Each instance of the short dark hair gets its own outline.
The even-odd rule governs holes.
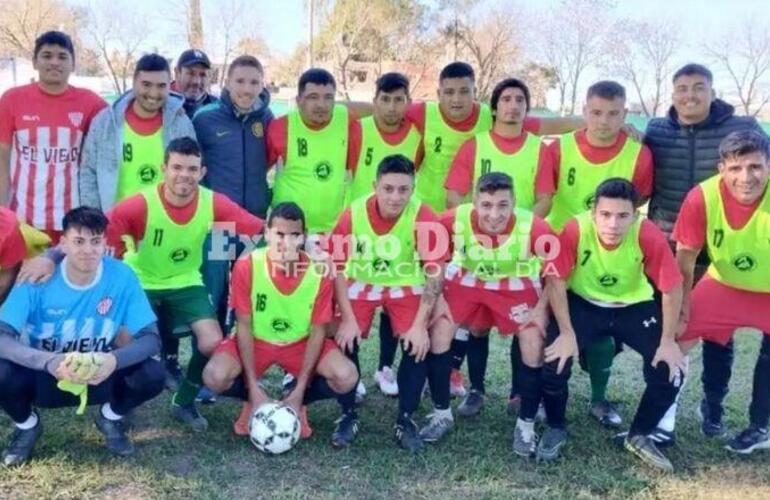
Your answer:
[[[613,100],[617,98],[625,100],[626,98],[626,91],[624,87],[617,82],[610,80],[602,80],[593,84],[588,88],[586,98],[587,100],[595,96],[608,100]]]
[[[67,232],[68,228],[84,229],[88,229],[94,234],[103,234],[108,224],[108,219],[104,213],[99,209],[87,206],[81,206],[67,212],[64,216],[62,222],[63,232]]]
[[[713,84],[713,74],[708,68],[703,65],[695,63],[688,63],[677,70],[674,74],[672,79],[672,83],[682,76],[690,76],[697,75],[705,77],[709,83],[709,84]]]
[[[616,177],[607,179],[600,184],[596,189],[594,195],[594,200],[593,207],[597,205],[600,198],[618,199],[630,201],[634,207],[637,207],[639,202],[639,195],[633,183],[623,178]]]
[[[279,218],[286,220],[301,221],[303,233],[306,228],[305,219],[305,215],[301,207],[297,204],[293,202],[283,202],[279,203],[271,209],[266,222],[268,228],[272,227],[274,219]]]
[[[327,70],[320,68],[310,68],[301,75],[298,82],[298,94],[301,95],[304,91],[307,84],[312,83],[318,85],[331,85],[336,91],[336,82],[333,75]]]
[[[383,175],[390,174],[405,174],[414,177],[415,175],[415,166],[413,162],[405,156],[400,154],[396,154],[394,155],[389,155],[382,159],[377,168],[376,179],[379,180]]]
[[[730,133],[720,142],[718,150],[719,150],[720,160],[724,160],[749,154],[758,152],[764,155],[765,159],[770,159],[770,141],[765,134],[754,130],[743,130]]]
[[[439,83],[444,80],[450,78],[463,78],[467,77],[475,82],[475,73],[471,65],[465,62],[455,61],[445,66],[441,71],[439,75]]]
[[[229,64],[227,72],[228,78],[234,69],[238,67],[251,67],[255,68],[262,74],[264,74],[264,70],[262,65],[260,61],[255,57],[250,55],[242,55],[237,57]]]
[[[167,146],[164,153],[164,164],[167,163],[171,153],[175,153],[187,156],[194,156],[201,157],[202,155],[200,147],[196,140],[188,136],[172,139]]]
[[[513,180],[511,176],[502,172],[490,172],[482,175],[479,179],[476,186],[476,193],[484,193],[493,194],[502,190],[509,190],[513,196]]]
[[[524,95],[526,104],[526,110],[530,111],[530,92],[526,84],[521,80],[514,78],[507,78],[498,83],[493,90],[491,97],[490,104],[492,111],[496,111],[498,102],[503,91],[509,88],[517,88],[521,90]]]
[[[170,76],[171,71],[169,63],[167,59],[161,55],[156,53],[150,53],[142,56],[137,62],[134,71],[134,79],[138,74],[138,73],[143,71],[148,72],[153,72],[166,71]]]
[[[51,30],[41,34],[36,38],[34,46],[33,59],[36,59],[39,53],[44,45],[56,45],[65,49],[69,52],[73,59],[75,58],[74,45],[70,36],[60,31]]]
[[[381,92],[390,93],[402,89],[403,89],[408,97],[409,93],[409,89],[410,83],[408,78],[401,73],[395,72],[390,72],[382,75],[378,78],[375,84],[376,88],[375,97]]]

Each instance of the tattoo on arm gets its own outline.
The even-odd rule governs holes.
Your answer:
[[[421,302],[431,307],[435,304],[443,289],[443,278],[434,276],[428,278],[424,287]]]

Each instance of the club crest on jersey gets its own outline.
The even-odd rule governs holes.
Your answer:
[[[113,302],[110,297],[103,297],[99,302],[96,307],[97,311],[100,315],[105,316],[110,310],[112,306]]]
[[[583,204],[585,209],[588,210],[592,209],[594,202],[594,194],[590,194],[584,201]]]
[[[755,269],[757,264],[756,259],[752,256],[748,254],[741,254],[733,260],[734,267],[740,271],[747,272],[751,271]]]
[[[514,306],[511,307],[509,313],[509,319],[514,322],[520,325],[530,321],[531,315],[531,311],[529,306],[525,303]]]
[[[190,249],[182,248],[177,248],[171,252],[169,256],[171,260],[175,263],[179,263],[183,262],[188,258],[191,253]]]
[[[617,284],[619,280],[616,276],[609,274],[605,274],[599,278],[599,284],[603,287],[611,287]]]
[[[149,164],[145,164],[140,167],[138,171],[138,175],[139,179],[142,184],[150,184],[154,183],[158,176],[157,170],[155,166]]]
[[[330,177],[332,169],[331,165],[327,162],[322,162],[317,164],[315,168],[315,174],[318,179],[324,181]]]
[[[74,127],[79,127],[81,124],[84,116],[82,112],[69,112],[68,115],[70,121]]]
[[[277,318],[272,321],[272,329],[277,333],[284,333],[289,330],[291,326],[290,322],[286,319],[282,318]]]

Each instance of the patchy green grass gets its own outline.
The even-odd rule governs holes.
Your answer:
[[[395,400],[381,396],[373,386],[371,375],[376,367],[377,343],[375,338],[365,345],[362,358],[370,394],[361,410],[362,430],[352,449],[337,452],[328,445],[337,409],[333,402],[323,402],[309,409],[315,435],[284,456],[270,457],[259,454],[247,440],[233,436],[230,424],[240,408],[236,402],[225,400],[203,410],[210,422],[210,431],[200,436],[177,426],[170,416],[167,392],[137,412],[133,434],[138,453],[130,459],[115,459],[104,450],[101,439],[89,418],[74,416],[74,409],[43,411],[44,433],[31,463],[14,470],[0,468],[0,498],[299,498],[444,499],[531,498],[742,498],[770,498],[770,453],[759,452],[750,457],[738,457],[700,435],[694,410],[702,392],[699,380],[701,369],[700,348],[693,353],[690,381],[685,390],[678,426],[679,445],[668,453],[678,471],[668,476],[649,470],[611,442],[612,432],[601,428],[587,416],[588,381],[586,375],[576,370],[571,381],[570,440],[560,461],[551,465],[515,458],[509,451],[514,419],[504,414],[509,381],[508,342],[496,336],[492,344],[487,387],[489,392],[483,414],[472,420],[458,420],[455,433],[415,458],[396,448],[392,440],[392,424],[396,409]],[[747,407],[758,340],[756,332],[738,335],[738,354],[727,404],[727,421],[733,432],[747,425]],[[617,359],[610,386],[610,398],[619,401],[624,418],[629,422],[642,391],[641,358],[633,352],[623,352]],[[0,419],[0,442],[7,442],[11,424],[4,415]],[[270,381],[277,388],[280,376],[271,372]]]

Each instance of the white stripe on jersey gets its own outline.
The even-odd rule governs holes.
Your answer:
[[[32,214],[27,214],[26,207],[26,190],[29,180],[29,165],[25,165],[23,169],[20,164],[21,158],[18,152],[18,148],[23,144],[29,144],[29,139],[30,133],[29,129],[23,129],[15,131],[15,139],[11,154],[11,177],[12,181],[18,175],[18,181],[16,191],[11,194],[11,199],[16,201],[16,212],[18,217],[22,220],[29,222]]]
[[[41,228],[45,228],[46,216],[46,188],[49,172],[49,165],[47,164],[44,151],[51,147],[51,131],[49,127],[37,127],[37,141],[35,147],[37,154],[37,166],[35,174],[35,178],[31,180],[34,186],[33,197],[33,213],[32,222],[35,227]],[[25,192],[25,198],[27,193]]]

